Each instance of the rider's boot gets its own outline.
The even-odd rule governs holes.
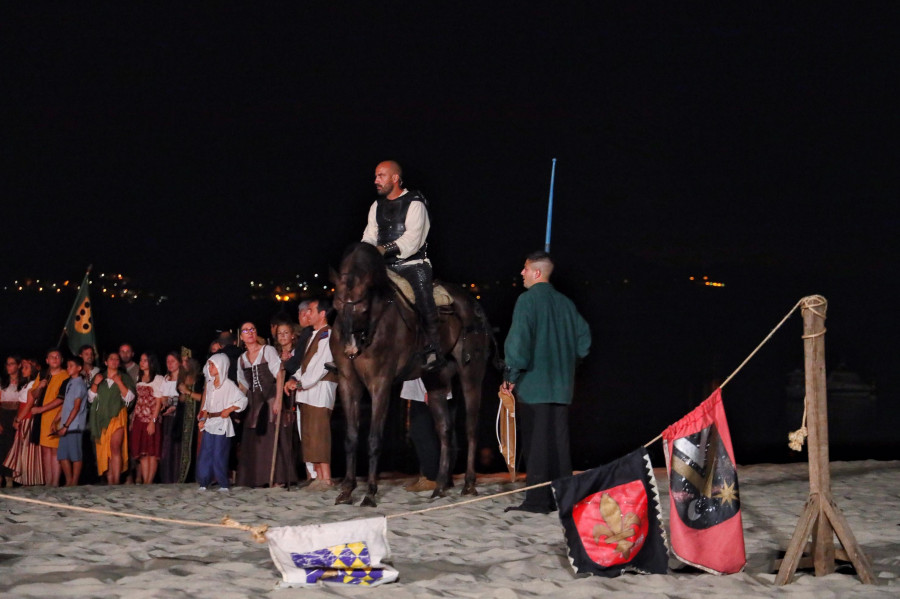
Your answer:
[[[434,302],[433,295],[429,295],[429,302],[427,299],[420,308],[424,322],[424,326],[426,337],[426,343],[424,349],[424,370],[428,372],[439,370],[447,363],[440,349],[440,340],[437,308]]]
[[[439,319],[436,305],[434,301],[431,267],[426,263],[403,269],[400,274],[406,278],[412,286],[415,297],[416,307],[423,322],[425,335],[424,360],[423,366],[426,371],[432,371],[440,369],[446,362],[440,350]]]

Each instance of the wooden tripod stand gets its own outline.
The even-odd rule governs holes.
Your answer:
[[[861,581],[866,584],[876,584],[871,563],[858,544],[843,514],[836,505],[832,497],[830,475],[824,338],[827,303],[824,297],[816,295],[803,298],[802,305],[808,440],[810,494],[775,579],[777,585],[790,584],[798,565],[813,566],[817,577],[835,572],[835,558],[851,561]],[[835,533],[844,549],[836,548],[834,541]]]

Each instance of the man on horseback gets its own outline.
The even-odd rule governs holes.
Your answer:
[[[427,201],[420,191],[404,190],[401,165],[394,161],[383,161],[375,168],[375,185],[379,198],[372,204],[368,216],[368,223],[361,240],[375,246],[384,257],[387,267],[396,272],[409,282],[414,292],[416,307],[423,321],[425,335],[424,362],[426,371],[439,368],[444,361],[440,351],[439,325],[437,309],[433,298],[432,267],[427,255],[427,237],[430,227]]]

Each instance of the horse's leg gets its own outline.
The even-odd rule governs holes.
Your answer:
[[[339,378],[339,391],[346,422],[345,450],[346,454],[346,472],[335,505],[352,503],[352,493],[356,486],[356,459],[358,443],[359,419],[359,409],[362,392],[362,385],[358,380],[352,366],[347,366],[349,376],[344,375],[345,369],[341,369],[341,374]]]
[[[466,407],[466,429],[468,453],[465,480],[461,495],[477,495],[476,485],[475,462],[478,418],[482,394],[482,384],[485,371],[485,365],[483,361],[473,361],[460,368],[460,379]]]
[[[436,487],[432,496],[434,498],[446,496],[447,489],[451,486],[450,457],[450,442],[452,438],[452,425],[447,397],[447,389],[428,390],[428,403],[434,422],[436,433],[440,442],[440,456]]]
[[[482,386],[490,344],[490,339],[487,330],[488,325],[480,309],[470,296],[457,297],[455,304],[460,324],[463,328],[460,340],[453,349],[453,354],[458,367],[458,373],[466,408],[467,464],[464,485],[462,495],[477,495],[475,465],[477,438],[477,425],[482,393]]]
[[[390,400],[391,377],[381,373],[375,380],[371,382],[369,390],[372,402],[372,412],[369,439],[369,459],[368,490],[360,506],[371,507],[377,507],[375,497],[377,493],[378,462],[381,453],[383,437],[383,431]]]

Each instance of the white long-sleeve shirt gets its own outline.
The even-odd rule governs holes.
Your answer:
[[[298,381],[300,386],[296,398],[296,402],[318,407],[333,409],[335,402],[337,382],[321,380],[328,372],[325,368],[325,363],[330,362],[333,358],[330,347],[330,335],[320,339],[321,329],[314,331],[307,346],[307,352],[314,341],[318,344],[315,352],[305,370],[301,367],[292,377]]]
[[[395,242],[399,250],[398,258],[405,259],[419,251],[425,244],[430,227],[428,211],[424,203],[420,201],[412,201],[408,208],[405,220],[405,232]],[[377,246],[378,228],[376,217],[377,201],[371,205],[368,215],[368,221],[361,241]],[[404,190],[400,197],[409,191]],[[411,265],[418,261],[411,261]]]
[[[225,378],[217,389],[212,381],[207,381],[205,396],[204,410],[208,413],[218,413],[228,408],[235,406],[237,412],[243,411],[248,406],[248,399],[230,379]],[[231,417],[211,416],[205,422],[203,430],[210,434],[233,437],[235,433]]]

